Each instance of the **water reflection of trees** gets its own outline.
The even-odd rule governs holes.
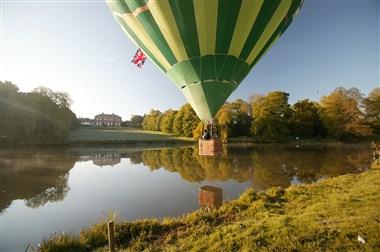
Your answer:
[[[7,208],[13,200],[20,199],[24,199],[28,207],[37,207],[49,202],[63,200],[69,190],[67,183],[69,170],[73,167],[78,157],[65,153],[27,153],[10,153],[0,152],[0,212]]]
[[[111,150],[76,150],[73,155],[66,152],[46,153],[10,153],[0,152],[0,212],[7,207],[14,199],[24,199],[28,207],[38,207],[50,202],[63,200],[69,191],[68,182],[68,172],[74,165],[76,161],[91,161],[95,165],[110,165],[118,163],[124,158],[128,158],[132,164],[143,164],[149,167],[152,171],[163,168],[171,172],[178,173],[184,179],[191,182],[212,181],[221,181],[234,180],[240,182],[250,182],[256,190],[262,190],[274,186],[286,187],[295,180],[307,183],[326,177],[335,176],[342,174],[359,172],[370,166],[371,156],[371,150],[364,148],[266,148],[251,148],[233,147],[225,148],[221,155],[212,157],[204,156],[199,156],[197,148],[187,147],[137,151]]]
[[[41,206],[49,202],[53,202],[62,201],[66,196],[70,189],[67,183],[68,181],[69,174],[67,172],[65,175],[61,175],[58,177],[54,186],[47,189],[41,193],[29,199],[26,199],[26,206],[33,208],[36,208]]]
[[[142,152],[142,161],[144,165],[149,166],[152,171],[162,167],[169,171],[179,173],[185,180],[193,182],[199,182],[205,180],[219,180],[223,181],[231,179],[241,182],[246,181],[251,171],[250,164],[249,155],[244,155],[237,153],[234,155],[228,155],[225,153],[219,156],[213,157],[198,156],[198,150],[194,148],[176,148],[178,149],[147,150]]]
[[[205,180],[213,181],[214,180],[225,181],[231,179],[240,182],[244,182],[251,181],[254,188],[260,190],[275,186],[280,186],[285,187],[291,184],[294,179],[301,182],[309,183],[325,177],[336,176],[342,174],[359,172],[370,166],[370,153],[367,149],[359,148],[280,148],[276,148],[266,149],[230,148],[221,155],[214,157],[199,156],[197,148],[185,148],[154,150],[144,150],[141,154],[141,162],[152,170],[156,170],[162,167],[168,171],[178,173],[186,180],[192,182],[199,182]],[[137,157],[134,162],[139,161]]]
[[[128,155],[129,158],[131,163],[134,164],[138,164],[142,163],[142,154],[139,150],[139,152],[133,152]]]

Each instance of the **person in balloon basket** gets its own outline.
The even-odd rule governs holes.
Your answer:
[[[211,138],[211,136],[207,129],[205,130],[204,131],[204,132],[202,136],[203,139],[206,140],[210,140]]]

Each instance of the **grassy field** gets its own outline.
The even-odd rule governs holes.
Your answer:
[[[148,131],[136,129],[120,128],[98,128],[82,127],[76,131],[72,131],[69,137],[69,143],[74,144],[112,144],[123,143],[127,144],[146,143],[171,143],[188,142],[195,141],[192,138],[178,137],[160,132],[152,131]]]
[[[380,251],[380,162],[373,165],[371,169],[361,174],[340,176],[309,185],[293,185],[286,189],[274,188],[261,192],[247,191],[236,200],[227,202],[219,209],[208,212],[201,209],[192,213],[176,218],[168,218],[161,220],[148,219],[131,222],[118,222],[116,226],[116,238],[120,251],[314,251]],[[42,243],[41,251],[107,251],[107,235],[105,223],[99,223],[83,231],[78,236],[64,235],[54,237]],[[364,239],[364,243],[358,241],[358,236]]]

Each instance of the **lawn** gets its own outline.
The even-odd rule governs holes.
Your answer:
[[[122,128],[91,128],[81,127],[79,130],[72,131],[69,137],[69,143],[133,143],[137,143],[170,142],[184,142],[195,141],[191,138],[179,137],[172,135],[160,132],[154,131],[148,131],[136,129]]]
[[[380,163],[374,163],[371,170],[355,175],[350,174],[328,179],[310,185],[293,185],[286,189],[278,188],[272,188],[264,192],[257,192],[250,190],[241,195],[239,199],[227,202],[219,209],[208,212],[201,209],[192,213],[176,218],[166,218],[162,220],[147,219],[131,222],[117,222],[116,229],[116,239],[120,251],[314,251],[380,251]],[[77,236],[67,235],[57,236],[43,242],[41,251],[107,251],[107,229],[105,223],[98,223],[84,230]]]

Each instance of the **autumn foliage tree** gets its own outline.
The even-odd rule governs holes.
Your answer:
[[[180,108],[183,110],[183,116],[182,121],[183,119],[182,126],[182,130],[183,134],[182,135],[186,137],[191,137],[193,136],[193,132],[197,127],[200,120],[193,109],[190,104],[186,104]]]
[[[142,124],[142,128],[145,130],[159,131],[160,129],[160,123],[162,116],[162,112],[161,112],[158,110],[156,110],[152,109],[144,118]]]
[[[250,130],[252,119],[250,115],[250,108],[251,110],[249,103],[241,99],[238,99],[230,103],[231,114],[232,118],[232,123],[230,127],[231,129],[231,136],[233,137],[248,136],[250,135]]]
[[[292,108],[291,118],[290,116],[289,122],[292,135],[297,137],[304,138],[310,138],[324,135],[324,130],[322,122],[320,118],[319,111],[320,113],[320,107],[318,103],[310,101],[309,99],[304,99],[306,100],[301,100],[292,105],[291,110]]]
[[[226,103],[221,107],[216,115],[216,120],[217,126],[218,124],[220,138],[221,138],[223,142],[226,142],[230,135],[231,130],[230,126],[232,122],[232,114],[231,105],[228,103]]]
[[[366,136],[372,135],[372,130],[364,121],[365,114],[361,110],[359,106],[363,98],[359,91],[353,88],[347,89],[340,87],[333,91],[330,95],[322,97],[320,104],[322,109],[321,112],[321,118],[330,136],[339,140],[355,137]]]
[[[377,135],[380,135],[380,87],[374,89],[369,93],[368,97],[363,100],[364,108],[365,106],[366,117],[366,121]]]
[[[289,94],[284,92],[279,91],[275,91],[269,93],[265,96],[257,98],[252,105],[252,112],[253,120],[251,130],[252,135],[256,140],[263,141],[279,141],[284,140],[289,137],[290,133],[288,121],[291,115],[291,109],[288,100]]]
[[[173,133],[182,136],[189,137],[193,137],[193,133],[196,129],[197,128],[200,121],[200,120],[193,109],[190,104],[186,103],[188,104],[183,105],[180,109],[175,115],[173,122]]]
[[[160,128],[162,132],[167,133],[173,133],[173,126],[175,117],[177,113],[177,111],[169,109],[163,113],[162,118],[160,124]]]
[[[362,138],[375,135],[375,137],[380,135],[380,88],[376,88],[366,97],[356,88],[345,89],[340,87],[336,89],[330,94],[323,97],[319,103],[308,99],[298,101],[291,106],[288,101],[289,93],[278,91],[271,92],[266,95],[253,95],[248,102],[240,99],[230,102],[225,102],[216,114],[214,121],[217,125],[219,137],[226,143],[229,138],[248,137],[252,137],[254,141],[266,141],[273,142],[289,140],[295,138],[304,139],[329,137],[338,140],[349,140],[355,138]],[[181,136],[200,138],[207,123],[200,121],[190,104],[185,104],[178,111],[168,110],[162,113],[153,109],[144,119],[145,129],[160,130],[166,133],[171,133]],[[157,128],[157,119],[160,124]]]

